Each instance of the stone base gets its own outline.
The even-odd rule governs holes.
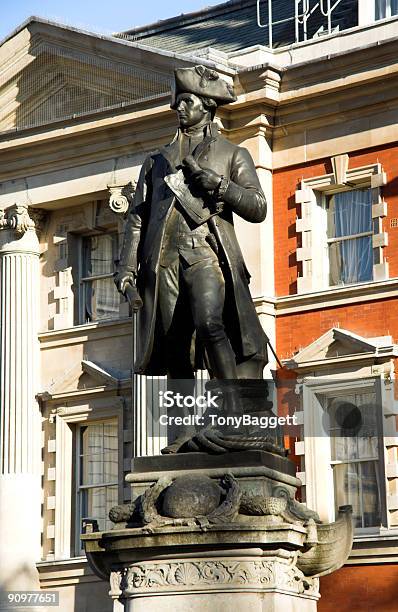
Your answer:
[[[232,473],[238,480],[243,489],[250,494],[274,495],[279,496],[283,488],[287,495],[294,499],[297,488],[301,486],[300,480],[295,477],[296,468],[294,463],[286,457],[282,457],[268,452],[256,450],[250,450],[222,455],[210,455],[202,452],[134,458],[132,462],[132,472],[126,476],[126,481],[131,484],[133,501],[161,477],[173,478],[189,474],[204,474],[215,479],[219,479],[227,473]]]
[[[133,504],[113,508],[110,516],[116,527],[112,530],[100,533],[92,530],[82,536],[88,560],[94,572],[110,582],[115,612],[281,612],[315,612],[319,597],[318,576],[340,567],[348,556],[352,540],[351,513],[346,507],[334,524],[321,524],[316,514],[293,499],[299,481],[294,475],[294,466],[287,458],[261,451],[244,451],[219,456],[196,453],[140,458],[133,460],[133,472],[125,479],[132,484]]]
[[[202,594],[185,594],[178,598],[174,595],[164,596],[160,598],[147,597],[128,601],[122,609],[126,612],[229,612],[315,612],[317,607],[316,601],[277,593],[273,594],[239,593],[204,593]]]
[[[317,579],[306,578],[295,565],[296,554],[290,551],[280,550],[267,553],[251,549],[244,556],[236,551],[224,551],[224,556],[198,556],[194,558],[167,558],[160,560],[135,563],[112,571],[111,578],[111,596],[123,604],[125,612],[153,612],[158,609],[164,612],[225,612],[231,611],[254,612],[278,611],[291,612],[315,612],[319,596]]]

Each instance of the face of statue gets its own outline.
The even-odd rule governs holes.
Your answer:
[[[208,119],[210,115],[209,111],[204,107],[200,98],[194,94],[190,93],[183,93],[178,95],[176,109],[180,126],[184,128],[192,127],[201,123]]]

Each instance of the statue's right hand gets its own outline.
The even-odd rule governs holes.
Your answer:
[[[122,268],[121,268],[116,272],[114,274],[114,281],[118,291],[126,297],[126,289],[128,285],[135,286],[135,277],[133,272]]]
[[[138,311],[143,305],[143,303],[136,287],[134,273],[125,269],[121,269],[114,274],[114,281],[118,290],[128,301],[134,312],[138,312]]]

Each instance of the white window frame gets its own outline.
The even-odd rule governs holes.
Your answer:
[[[80,538],[81,532],[80,530],[83,518],[82,513],[82,496],[83,492],[93,488],[105,488],[109,486],[119,486],[120,474],[120,458],[118,455],[118,475],[115,482],[110,482],[87,485],[81,485],[81,479],[82,475],[81,470],[81,455],[82,451],[81,444],[81,428],[86,426],[102,424],[109,422],[115,423],[118,429],[118,421],[117,417],[106,417],[101,419],[89,419],[76,425],[75,436],[76,471],[75,476],[75,481],[76,485],[75,490],[75,514],[76,536],[75,551],[80,549],[83,554],[84,549],[81,545]],[[118,437],[118,448],[117,452],[119,453],[119,447],[121,442],[119,434]],[[94,518],[92,517],[84,517],[87,518]]]
[[[76,471],[75,456],[75,446],[76,425],[97,421],[117,418],[118,426],[118,456],[119,460],[118,497],[118,503],[122,503],[124,486],[123,477],[124,468],[123,461],[123,411],[124,401],[122,397],[116,398],[104,398],[99,402],[95,400],[80,403],[60,405],[53,411],[52,416],[56,424],[56,437],[55,441],[56,463],[55,497],[54,536],[54,560],[67,559],[81,556],[80,536],[76,519],[77,511],[75,493],[72,489],[72,476]]]
[[[346,283],[340,282],[335,285],[330,284],[331,267],[330,262],[330,248],[332,244],[342,243],[343,241],[352,240],[360,238],[370,237],[374,235],[373,226],[373,218],[371,217],[372,230],[349,235],[347,234],[337,237],[328,237],[326,234],[326,249],[327,253],[326,257],[327,267],[327,271],[329,279],[329,285],[331,288],[335,287],[346,286],[349,284],[358,284],[361,282],[369,282],[373,281],[373,269],[371,278],[367,279],[364,281],[358,281],[354,283]],[[322,206],[325,211],[325,220],[327,224],[328,222],[329,208],[331,199],[338,194],[336,192],[327,195],[323,195],[323,199]],[[339,193],[344,193],[357,192],[362,190],[348,189]],[[373,252],[373,247],[370,242],[372,262],[375,254]],[[361,191],[371,192],[370,188],[366,188]],[[370,217],[371,215],[371,209],[370,212]]]
[[[301,237],[301,247],[296,250],[297,261],[302,263],[302,276],[297,278],[297,293],[301,294],[328,289],[332,290],[341,286],[329,286],[329,277],[328,247],[326,225],[327,216],[325,207],[323,203],[326,196],[349,190],[370,188],[372,192],[372,216],[374,227],[372,242],[374,259],[373,272],[373,281],[386,280],[389,276],[388,264],[384,258],[383,248],[388,245],[388,234],[384,232],[382,219],[387,215],[387,206],[381,195],[381,186],[386,184],[386,175],[379,163],[352,169],[348,169],[348,155],[342,155],[332,158],[333,173],[302,180],[295,196],[296,203],[301,205],[301,217],[296,220],[296,231]],[[357,283],[350,286],[356,286],[361,283]]]
[[[90,276],[85,276],[83,271],[85,267],[84,256],[84,244],[87,239],[89,239],[105,235],[118,235],[118,242],[120,242],[120,235],[117,229],[110,228],[105,231],[81,235],[79,243],[80,248],[79,251],[79,288],[78,292],[79,308],[78,324],[97,323],[96,322],[117,320],[120,316],[120,304],[121,300],[119,298],[119,314],[118,316],[88,321],[86,319],[86,293],[85,289],[87,284],[96,280],[109,279],[113,279],[113,272],[101,274],[94,274]],[[120,251],[120,244],[117,249]]]
[[[381,380],[379,376],[360,377],[356,380],[338,380],[327,377],[307,377],[303,380],[302,391],[305,474],[305,490],[306,502],[309,507],[317,511],[322,520],[332,522],[336,519],[334,492],[333,470],[332,466],[330,438],[326,436],[314,435],[322,430],[322,419],[324,408],[318,396],[325,398],[371,389],[377,389]],[[380,429],[379,434],[379,469],[381,485],[381,498],[380,502],[381,520],[382,525],[369,528],[359,528],[355,530],[355,535],[359,537],[368,534],[379,534],[387,525],[388,517],[386,507],[387,484],[384,451],[384,411],[382,407],[382,414],[378,415]],[[384,400],[381,384],[380,404],[383,408]]]

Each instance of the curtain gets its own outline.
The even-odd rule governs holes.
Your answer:
[[[118,460],[118,438],[117,423],[107,423],[91,424],[81,429],[81,485],[107,485],[90,487],[81,491],[82,496],[82,518],[86,517],[98,519],[100,529],[105,529],[110,525],[108,514],[110,508],[117,504]]]
[[[396,15],[398,12],[398,0],[376,0],[375,11],[375,19],[377,20]]]
[[[119,314],[119,310],[120,298],[113,281],[114,261],[118,255],[117,234],[103,234],[105,235],[94,236],[87,239],[87,246],[84,253],[86,269],[85,276],[96,276],[105,274],[109,274],[110,278],[104,278],[85,282],[85,299],[87,318],[92,321],[111,318],[117,318]]]
[[[380,502],[381,496],[379,466],[379,451],[376,394],[372,392],[354,394],[329,400],[329,408],[331,447],[331,458],[333,466],[336,510],[339,506],[350,504],[353,508],[353,516],[355,527],[365,527],[380,526],[381,520]],[[348,415],[351,405],[353,410],[359,409],[361,420],[360,430],[345,431],[341,424],[342,404],[345,408],[344,413]]]
[[[329,246],[330,285],[359,283],[371,280],[373,276],[373,262],[372,235],[331,242]],[[329,200],[328,221],[328,238],[339,238],[372,231],[372,212],[371,189],[357,190],[336,194]]]

